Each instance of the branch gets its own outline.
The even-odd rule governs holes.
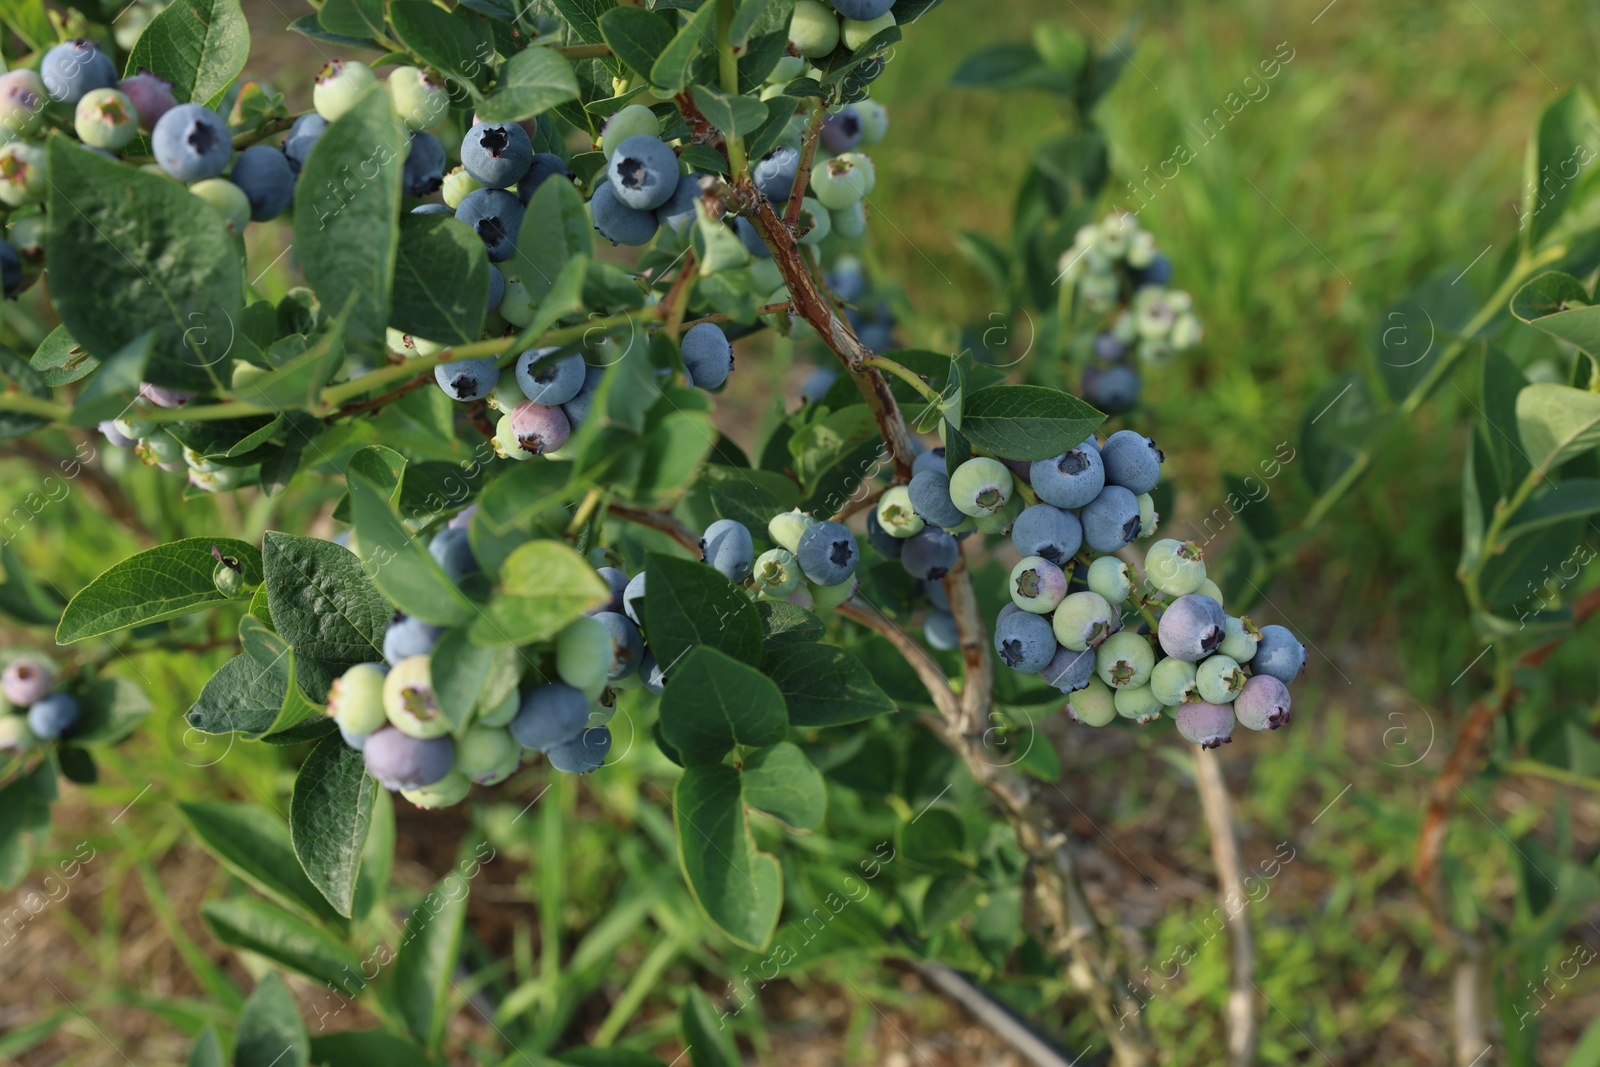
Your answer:
[[[615,518],[653,529],[666,534],[693,553],[698,558],[700,550],[700,538],[674,517],[667,513],[651,511],[613,504],[607,508],[607,514]]]
[[[785,223],[792,229],[797,227],[804,197],[808,189],[810,174],[813,169],[816,149],[822,126],[826,116],[826,108],[819,98],[815,103],[804,136],[796,179],[789,198],[784,218]]]
[[[1229,1063],[1234,1067],[1250,1067],[1256,1059],[1258,1037],[1255,1003],[1253,934],[1245,910],[1249,902],[1242,880],[1240,856],[1229,793],[1222,773],[1220,759],[1214,750],[1201,748],[1196,755],[1196,786],[1208,826],[1218,882],[1218,894],[1232,949],[1232,986],[1227,1005]]]

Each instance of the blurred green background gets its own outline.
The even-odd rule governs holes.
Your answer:
[[[1179,527],[1221,505],[1223,472],[1246,472],[1292,446],[1309,399],[1339,373],[1364,367],[1388,303],[1439,271],[1482,298],[1512,237],[1527,134],[1542,104],[1574,85],[1592,85],[1600,5],[1530,0],[1147,3],[949,0],[909,31],[873,92],[892,111],[891,137],[873,153],[880,177],[873,232],[883,272],[903,285],[915,316],[901,325],[909,343],[948,351],[960,326],[988,315],[987,285],[956,251],[960,230],[1005,234],[1019,179],[1036,144],[1065,121],[1046,94],[971,92],[947,85],[960,59],[982,44],[1027,38],[1040,22],[1070,24],[1101,48],[1133,21],[1133,63],[1097,115],[1111,140],[1115,189],[1186,142],[1197,154],[1140,214],[1176,263],[1175,286],[1192,292],[1208,333],[1201,347],[1148,379],[1140,426],[1166,449]],[[1483,687],[1453,570],[1460,530],[1459,475],[1470,389],[1464,371],[1392,437],[1373,472],[1264,594],[1256,620],[1291,623],[1313,646],[1291,731],[1247,738],[1222,753],[1237,801],[1246,866],[1295,851],[1250,917],[1257,933],[1264,1063],[1447,1064],[1450,1002],[1446,951],[1408,876],[1423,800],[1462,712]],[[23,1063],[175,1063],[199,1019],[197,968],[240,965],[208,940],[195,912],[228,878],[188,840],[171,813],[174,800],[226,795],[286,808],[290,775],[280,750],[188,734],[180,715],[225,650],[129,656],[117,668],[158,695],[157,715],[102,767],[102,785],[68,792],[45,861],[63,858],[86,840],[99,850],[69,893],[0,950],[0,1049]],[[1227,946],[1195,932],[1215,905],[1210,849],[1184,765],[1165,730],[1060,734],[1075,833],[1103,847],[1087,877],[1093,901],[1140,957],[1161,960],[1180,945],[1197,945],[1198,959],[1146,1014],[1175,1063],[1213,1063],[1220,1057]],[[1575,905],[1542,955],[1497,955],[1489,972],[1502,1014],[1494,1048],[1517,1042],[1519,1013],[1537,1011],[1535,1063],[1560,1063],[1600,1004],[1600,983],[1588,969],[1560,994],[1535,1001],[1525,984],[1599,934],[1571,914],[1596,918],[1593,866],[1554,859],[1557,849],[1592,856],[1600,833],[1600,797],[1541,779],[1509,776],[1474,781],[1451,826],[1449,879],[1508,937],[1531,921],[1528,884],[1544,877]],[[767,1063],[1007,1063],[1011,1054],[900,968],[778,982],[761,1008],[775,1030]],[[537,857],[537,839],[473,896],[474,935],[526,970],[537,931],[588,929],[619,876],[604,858],[646,871],[634,849],[664,797],[627,778],[564,787],[566,885]],[[254,539],[267,527],[326,534],[331,484],[252,504],[248,494],[177,503],[171,479],[139,468],[127,480],[132,501],[156,536],[213,531]],[[86,482],[15,535],[14,546],[31,570],[67,595],[140,546]],[[292,0],[248,2],[256,53],[246,73],[286,92],[298,110],[327,51],[283,30],[307,9]],[[459,813],[401,814],[400,880],[422,887],[448,865]],[[1532,700],[1593,702],[1594,646],[1577,641],[1557,658]],[[571,1033],[591,1037],[648,947],[641,934],[618,944],[609,977]],[[1195,128],[1269,58],[1293,56],[1209,142]],[[1270,483],[1273,503],[1292,521],[1309,500],[1292,462]],[[544,785],[524,772],[486,815],[503,823]],[[760,407],[773,382],[745,371],[723,410]],[[8,511],[39,477],[15,456],[0,471]],[[663,980],[688,980],[709,962],[686,951],[663,966]],[[268,233],[251,257],[264,268],[288,238]],[[274,293],[291,282],[282,260],[259,285]],[[468,1038],[485,1024],[466,1012],[456,1022]],[[38,645],[46,634],[8,632],[10,643]]]

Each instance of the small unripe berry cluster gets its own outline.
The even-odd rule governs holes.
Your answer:
[[[69,735],[81,716],[80,704],[72,694],[54,685],[57,680],[54,669],[42,659],[30,655],[12,660],[0,673],[0,695],[7,706],[0,713],[0,751],[22,752],[36,741],[54,741]]]
[[[159,423],[148,418],[148,408],[176,409],[192,400],[194,394],[144,382],[139,387],[139,403],[130,406],[119,418],[100,422],[98,429],[107,442],[117,448],[131,448],[144,463],[170,472],[187,471],[190,485],[195,489],[207,492],[220,492],[235,489],[258,480],[259,464],[233,465],[224,457],[204,456],[183,444]]]
[[[757,555],[749,528],[734,519],[720,519],[708,526],[699,543],[701,559],[731,582],[748,589],[762,599],[788,602],[809,610],[829,610],[851,600],[858,585],[855,574],[861,555],[854,534],[840,522],[816,519],[800,510],[777,514],[768,522],[767,536],[776,547]]]

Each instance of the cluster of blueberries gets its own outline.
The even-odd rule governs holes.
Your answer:
[[[0,750],[22,751],[36,740],[49,741],[59,739],[68,734],[80,718],[81,710],[78,701],[68,692],[51,688],[56,680],[54,670],[44,661],[29,656],[11,661],[0,673],[0,694],[12,712],[25,710],[25,714],[0,713]]]
[[[831,55],[841,43],[854,52],[876,35],[897,24],[893,14],[894,0],[798,0],[792,16],[789,31],[789,42],[792,51],[805,58],[818,59]],[[788,78],[799,77],[797,66]]]
[[[859,546],[853,533],[841,522],[816,519],[802,511],[789,511],[774,516],[768,523],[767,535],[777,547],[756,555],[750,530],[735,519],[720,519],[708,526],[700,542],[701,559],[735,584],[751,586],[764,599],[785,601],[810,610],[830,610],[850,600],[859,585],[854,576],[860,560]]]
[[[1073,246],[1060,258],[1064,284],[1085,312],[1103,321],[1111,315],[1109,324],[1086,339],[1094,357],[1082,375],[1084,398],[1110,414],[1128,411],[1138,402],[1142,379],[1134,364],[1160,365],[1200,342],[1204,332],[1188,292],[1169,289],[1173,269],[1171,260],[1158,250],[1153,236],[1129,214],[1119,212],[1077,231]]]
[[[132,448],[145,463],[167,471],[187,471],[190,485],[197,489],[209,492],[222,492],[244,485],[257,475],[258,465],[231,466],[203,456],[181,442],[158,423],[141,417],[141,404],[129,406],[122,416],[99,423],[98,429],[108,443],[117,448]],[[145,382],[140,385],[138,395],[143,404],[161,408],[176,408],[192,400],[195,394]],[[251,367],[263,374],[264,369]]]

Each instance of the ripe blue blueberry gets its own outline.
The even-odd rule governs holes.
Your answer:
[[[1155,541],[1147,551],[1145,562],[1146,577],[1157,590],[1169,597],[1179,597],[1198,592],[1202,583],[1207,579],[1203,551],[1193,541],[1183,542],[1168,538]]]
[[[885,530],[878,519],[876,510],[870,510],[867,515],[866,530],[869,544],[881,554],[890,559],[899,559],[903,549],[903,540]]]
[[[546,683],[531,690],[524,696],[517,715],[509,727],[511,734],[522,747],[544,752],[575,738],[586,728],[589,718],[589,700],[580,690],[561,683]]]
[[[431,679],[431,658],[427,655],[417,655],[401,661],[393,666],[384,679],[384,708],[390,724],[410,736],[422,738],[440,736],[449,732],[450,725],[441,712]]]
[[[503,272],[497,266],[489,264],[489,287],[486,305],[486,311],[494,311],[504,298],[506,284]],[[431,207],[442,207],[442,205],[424,205]],[[447,209],[440,213],[450,214]]]
[[[329,122],[313,112],[299,117],[291,127],[283,145],[283,151],[295,175],[299,174],[312,148],[327,128]]]
[[[515,371],[518,384],[529,401],[546,406],[559,406],[575,397],[584,384],[586,367],[582,355],[577,353],[558,358],[552,358],[559,348],[526,349],[518,358]]]
[[[921,531],[925,525],[924,519],[912,505],[910,495],[905,486],[893,486],[887,490],[879,500],[876,508],[871,514],[884,531],[897,538],[907,538]]]
[[[3,289],[3,296],[9,298],[15,296],[21,285],[22,279],[22,270],[21,259],[16,250],[8,241],[0,240],[0,289]]]
[[[752,178],[761,193],[774,201],[785,201],[791,193],[798,171],[800,160],[800,152],[791,146],[779,145],[758,160],[752,169]]]
[[[441,189],[447,162],[446,153],[442,144],[433,134],[423,131],[411,133],[408,150],[402,173],[402,189],[406,196],[419,198],[428,196]]]
[[[1112,605],[1119,605],[1125,602],[1132,593],[1133,584],[1131,575],[1126,565],[1115,556],[1102,556],[1095,559],[1087,570],[1086,587],[1102,596]]]
[[[598,184],[589,204],[595,229],[604,237],[616,245],[639,246],[649,243],[658,228],[658,222],[654,212],[637,210],[624,204],[609,181]]]
[[[849,152],[859,144],[863,135],[863,126],[858,112],[854,106],[847,106],[825,118],[820,133],[821,143],[827,151],[837,154]],[[864,6],[870,2],[881,2],[881,0],[868,0],[855,6]],[[847,18],[857,18],[847,14]],[[879,12],[873,19],[884,12]]]
[[[563,413],[567,416],[570,425],[574,430],[586,419],[590,411],[594,395],[604,377],[604,368],[590,366],[586,366],[583,385],[572,399],[561,405]]]
[[[1021,673],[1036,673],[1047,667],[1055,656],[1058,647],[1051,630],[1050,622],[1042,616],[1019,610],[999,618],[994,630],[994,648],[1001,661],[1007,666]]]
[[[428,550],[430,555],[446,574],[455,582],[469,574],[478,572],[481,568],[471,549],[468,530],[464,528],[447,528],[439,532],[429,543]]]
[[[655,209],[654,215],[659,225],[667,227],[675,232],[682,232],[686,226],[695,221],[697,217],[695,204],[701,199],[700,181],[703,175],[689,174],[680,177],[672,195],[659,207]]]
[[[601,725],[586,729],[576,738],[550,749],[546,754],[551,766],[557,771],[573,774],[584,774],[600,769],[612,744],[612,735],[607,726]]]
[[[944,530],[933,527],[928,527],[904,541],[901,556],[901,562],[906,571],[914,577],[928,581],[937,581],[943,579],[960,559],[960,546],[954,536]]]
[[[473,191],[465,196],[456,210],[456,218],[470,226],[484,242],[489,260],[501,262],[511,259],[515,254],[518,235],[524,211],[523,207],[514,195],[503,190],[486,188]]]
[[[950,495],[955,506],[966,515],[976,517],[993,515],[1002,511],[1010,500],[1013,487],[1013,477],[1009,469],[996,460],[985,457],[973,457],[957,468],[950,479]]]
[[[383,647],[385,661],[392,667],[409,658],[430,654],[443,632],[442,628],[412,617],[390,623],[385,633]]]
[[[491,357],[454,360],[436,366],[434,372],[436,382],[443,391],[454,400],[465,402],[481,399],[489,394],[498,382],[500,372],[496,358]]]
[[[1118,714],[1140,724],[1147,723],[1160,717],[1163,706],[1150,685],[1146,684],[1139,686],[1120,688],[1115,691],[1113,703]]]
[[[1251,730],[1276,729],[1288,725],[1291,719],[1291,699],[1287,686],[1279,679],[1267,674],[1257,674],[1247,680],[1233,703],[1233,710],[1240,724]]]
[[[534,153],[528,168],[516,184],[517,197],[526,206],[540,186],[549,179],[558,177],[570,182],[573,177],[570,167],[562,157],[553,153]]]
[[[1142,384],[1141,377],[1136,370],[1125,364],[1115,364],[1105,367],[1086,367],[1083,373],[1082,384],[1083,398],[1100,410],[1108,414],[1120,414],[1129,411],[1137,404]]]
[[[1240,694],[1246,682],[1246,676],[1237,663],[1230,657],[1219,653],[1209,656],[1198,664],[1196,682],[1202,701],[1219,704],[1230,703]]]
[[[1096,335],[1093,344],[1093,353],[1096,358],[1104,362],[1113,362],[1126,356],[1129,350],[1129,345],[1111,332],[1105,331]]]
[[[1072,693],[1064,709],[1069,719],[1074,722],[1095,727],[1105,726],[1118,716],[1115,706],[1115,692],[1096,676],[1092,676],[1084,687]]]
[[[1041,680],[1064,693],[1070,694],[1088,686],[1093,678],[1096,656],[1093,650],[1077,651],[1063,647],[1058,649],[1048,665],[1040,671]]]
[[[671,147],[651,134],[636,134],[621,142],[609,159],[607,177],[624,205],[640,211],[652,211],[671,199],[679,179],[678,160]]]
[[[1045,615],[1054,610],[1067,594],[1067,577],[1056,564],[1040,556],[1027,556],[1018,562],[1011,571],[1009,589],[1012,600],[1025,611]]]
[[[0,674],[0,694],[15,707],[27,707],[44,698],[48,693],[55,674],[45,662],[36,659],[24,658],[9,663]]]
[[[637,625],[623,614],[615,612],[601,612],[592,617],[604,626],[611,645],[611,657],[607,677],[612,682],[636,673],[642,661],[645,649],[642,635]]]
[[[623,594],[622,599],[624,613],[637,624],[642,626],[642,614],[643,606],[641,602],[645,595],[646,585],[646,572],[641,571],[628,581]]]
[[[1174,600],[1165,610],[1159,619],[1158,640],[1168,656],[1191,662],[1197,662],[1217,651],[1225,636],[1226,617],[1220,604],[1210,597],[1199,594],[1191,594]]]
[[[184,182],[193,182],[217,176],[227,165],[232,153],[231,135],[224,120],[213,111],[198,104],[182,104],[171,109],[158,121],[152,134],[151,143],[157,164],[171,177]]]
[[[959,634],[956,622],[950,613],[942,611],[930,611],[925,616],[923,630],[925,639],[929,646],[939,651],[952,651],[959,647]]]
[[[533,149],[527,133],[516,123],[497,124],[482,123],[471,126],[463,140],[460,151],[461,162],[468,174],[486,188],[506,190],[516,184],[527,172],[533,160]]]
[[[1082,542],[1082,528],[1077,516],[1071,512],[1046,503],[1025,508],[1012,527],[1012,544],[1022,556],[1039,556],[1062,568],[1077,554]]]
[[[940,446],[919,453],[913,462],[912,467],[913,478],[925,470],[933,470],[945,475],[947,469],[945,449]]]
[[[80,708],[76,699],[69,694],[57,692],[49,695],[35,702],[28,708],[27,717],[28,726],[33,735],[44,740],[55,740],[67,733],[77,721],[80,715]]]
[[[1202,700],[1197,683],[1197,667],[1194,663],[1167,656],[1155,665],[1151,673],[1150,686],[1154,695],[1164,706],[1173,707]]]
[[[249,202],[251,218],[256,221],[266,221],[281,215],[292,201],[295,179],[295,174],[284,151],[269,145],[257,144],[246,148],[235,161],[230,176],[231,181],[244,192]]]
[[[351,110],[367,89],[376,84],[377,80],[370,67],[360,62],[335,58],[328,63],[319,71],[313,86],[313,105],[317,113],[331,124]]]
[[[593,615],[603,612],[623,612],[623,593],[628,584],[627,576],[621,569],[608,566],[596,567],[596,573],[606,584],[610,592],[609,600],[599,606],[588,610],[586,614]]]
[[[1253,674],[1272,676],[1286,684],[1292,683],[1303,670],[1305,662],[1305,648],[1286,627],[1276,625],[1268,625],[1260,629],[1260,636],[1255,655],[1250,662]]]
[[[685,369],[693,385],[701,389],[712,390],[719,388],[725,383],[734,363],[732,346],[721,329],[715,323],[701,323],[687,330],[682,337],[682,353]]]
[[[664,675],[652,652],[647,648],[641,661],[638,673],[644,689],[653,694],[659,695],[664,691],[665,683]]]
[[[851,578],[859,561],[859,550],[854,536],[848,528],[838,522],[822,521],[810,525],[799,538],[795,555],[807,579],[820,586],[833,586],[845,582]]]
[[[397,791],[419,789],[438,782],[451,772],[455,758],[455,745],[450,737],[415,738],[392,727],[385,727],[367,736],[362,752],[367,772],[389,791]]]
[[[1091,550],[1101,553],[1112,553],[1138,537],[1141,528],[1138,501],[1134,494],[1121,486],[1107,485],[1079,514],[1085,541]]]
[[[1136,283],[1141,286],[1165,287],[1171,282],[1173,274],[1173,265],[1170,257],[1163,253],[1157,253],[1148,265],[1136,272]]]
[[[928,524],[949,530],[961,525],[968,517],[952,500],[950,481],[945,472],[942,453],[936,461],[927,463],[919,471],[916,466],[923,460],[921,455],[913,465],[913,477],[907,488],[911,505]]]
[[[1151,440],[1131,430],[1122,430],[1111,435],[1100,449],[1107,483],[1121,486],[1136,495],[1151,492],[1159,482],[1161,465],[1165,457]]]
[[[833,6],[843,18],[861,21],[870,21],[888,13],[893,6],[894,0],[832,0]]]
[[[571,427],[561,407],[538,405],[530,400],[518,405],[507,417],[507,431],[519,450],[527,456],[547,455],[560,449],[570,437]]]
[[[1123,631],[1110,635],[1099,647],[1096,653],[1096,671],[1101,680],[1114,689],[1139,687],[1147,684],[1155,663],[1154,651],[1146,637],[1131,631]]]
[[[928,579],[921,582],[921,588],[929,603],[936,610],[950,612],[950,604],[947,591],[942,581]],[[1014,609],[1015,605],[1009,604],[1005,606]]]
[[[708,526],[699,543],[701,558],[731,582],[742,583],[750,578],[755,558],[752,538],[747,527],[733,519],[719,519]]]
[[[1063,647],[1076,651],[1096,648],[1120,628],[1120,613],[1098,594],[1091,591],[1079,591],[1066,596],[1055,609],[1052,623],[1056,639]]]
[[[809,403],[815,403],[825,396],[832,385],[837,379],[837,371],[827,367],[817,367],[810,373],[800,387],[799,391],[801,399]]]
[[[1261,635],[1248,616],[1235,617],[1228,616],[1225,623],[1225,637],[1218,650],[1241,664],[1250,663],[1254,658]]]
[[[1217,748],[1222,744],[1231,742],[1231,731],[1235,721],[1234,713],[1230,706],[1203,702],[1182,705],[1173,715],[1179,733],[1187,740],[1204,748]]]
[[[762,238],[760,233],[748,219],[741,216],[735,219],[733,224],[735,231],[746,248],[753,256],[759,259],[770,259],[772,254],[770,249]]]
[[[1037,461],[1031,465],[1029,482],[1040,500],[1059,508],[1074,509],[1085,507],[1099,495],[1105,484],[1104,470],[1098,450],[1093,445],[1091,439],[1055,458]]]
[[[53,99],[75,105],[88,91],[116,86],[118,78],[115,63],[101,51],[95,42],[81,37],[55,45],[44,56],[40,65],[40,73],[45,89]]]
[[[353,666],[333,682],[328,691],[327,712],[343,729],[354,735],[366,736],[383,727],[388,722],[383,693],[387,670],[382,664],[366,663]]]

